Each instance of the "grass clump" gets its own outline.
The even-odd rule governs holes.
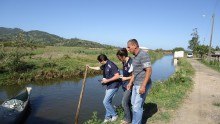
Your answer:
[[[214,102],[213,105],[219,107],[220,107],[220,103],[218,102]]]

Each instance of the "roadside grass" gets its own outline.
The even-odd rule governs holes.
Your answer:
[[[214,102],[213,105],[219,107],[220,107],[220,103],[218,102]]]
[[[177,71],[167,80],[161,83],[159,82],[154,83],[154,86],[153,86],[151,91],[147,98],[146,102],[149,102],[157,104],[158,110],[148,121],[150,122],[154,122],[161,121],[166,123],[169,122],[172,117],[173,112],[181,105],[183,100],[187,95],[188,92],[192,89],[193,85],[192,76],[193,76],[195,72],[194,70],[188,61],[184,58],[179,60],[178,65]]]
[[[192,91],[193,85],[192,76],[193,76],[195,72],[194,70],[188,61],[184,58],[179,60],[177,70],[168,80],[161,82],[154,82],[151,90],[145,102],[144,107],[144,113],[143,117],[144,123],[155,123],[160,122],[165,123],[169,122],[173,115],[173,112],[181,105],[183,100],[187,95],[187,94],[191,89]],[[98,124],[98,122],[101,122],[100,118],[99,120],[94,114],[91,119],[85,122],[85,124]],[[120,122],[123,118],[123,109],[119,109],[119,119],[115,122],[110,124],[119,124]]]
[[[215,70],[219,72],[220,72],[220,62],[216,60],[210,61],[204,60],[204,59],[200,61],[202,63],[209,67],[210,67]]]
[[[116,55],[117,49],[92,48],[78,47],[71,47],[57,46],[59,47],[51,46],[47,46],[42,48],[38,48],[30,51],[26,50],[20,50],[23,52],[30,53],[23,57],[22,56],[21,61],[25,64],[20,64],[15,67],[18,68],[22,71],[15,72],[15,71],[11,72],[7,71],[8,67],[7,61],[12,61],[9,59],[4,63],[0,65],[0,85],[8,85],[26,83],[34,81],[43,80],[50,80],[60,78],[65,79],[77,76],[82,76],[84,72],[86,63],[92,66],[101,66],[97,61],[97,56],[100,54],[106,54],[109,59],[116,63],[119,68],[123,68],[121,62],[117,59]],[[154,61],[159,58],[164,54],[151,51],[149,54],[153,56],[152,61]],[[11,51],[13,51],[13,48],[5,48],[3,52],[3,57],[10,57],[4,55],[10,55]],[[97,74],[102,73],[92,70],[88,70],[88,74]],[[15,65],[11,64],[11,68]]]

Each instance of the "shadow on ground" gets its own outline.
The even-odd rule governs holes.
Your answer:
[[[146,124],[148,119],[151,117],[158,111],[157,104],[153,103],[148,103],[146,104],[145,102],[143,107],[144,109],[142,120],[142,124]]]

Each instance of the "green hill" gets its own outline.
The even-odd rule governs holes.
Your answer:
[[[93,41],[84,40],[76,38],[66,39],[56,35],[41,31],[36,30],[28,31],[27,32],[21,29],[17,28],[10,28],[0,27],[0,43],[2,43],[6,46],[10,46],[10,43],[16,41],[17,38],[19,34],[22,34],[24,40],[28,42],[30,42],[37,45],[56,46],[70,46],[85,47],[100,48],[113,47],[113,46],[101,44]]]

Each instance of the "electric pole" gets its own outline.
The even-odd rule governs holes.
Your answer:
[[[210,40],[209,49],[208,53],[209,61],[211,60],[211,50],[212,42],[212,38],[214,26],[214,17],[215,15],[213,13],[212,18],[212,24],[211,33]]]

